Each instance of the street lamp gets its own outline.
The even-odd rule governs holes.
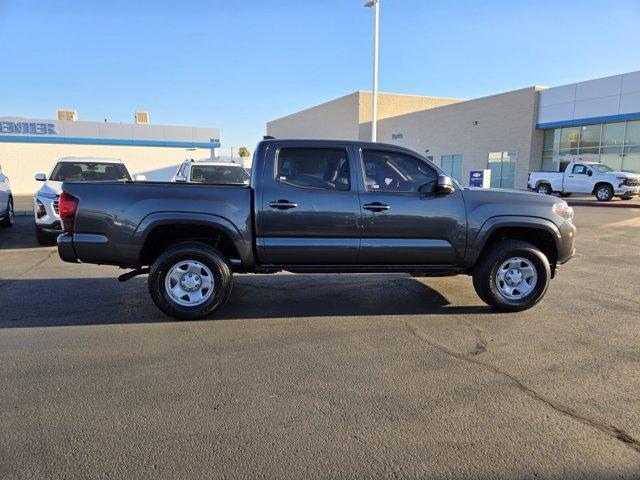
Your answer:
[[[379,10],[380,0],[369,0],[364,5],[365,7],[374,8],[374,48],[373,71],[373,85],[372,108],[372,118],[371,139],[372,143],[377,141],[377,107],[378,85],[378,47],[379,25]]]

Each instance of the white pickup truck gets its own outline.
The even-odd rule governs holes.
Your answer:
[[[564,172],[529,172],[528,188],[542,194],[551,194],[557,192],[563,197],[567,197],[574,193],[590,194],[595,196],[598,201],[610,201],[615,195],[623,200],[628,200],[640,194],[640,175],[632,173],[614,171],[609,167],[601,162],[570,162]]]

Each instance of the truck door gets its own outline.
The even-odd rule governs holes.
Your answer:
[[[578,163],[574,163],[570,171],[566,170],[564,181],[563,190],[567,192],[578,193],[586,193],[591,194],[593,190],[593,184],[592,177],[588,175],[589,170],[586,165]]]
[[[437,182],[438,173],[425,161],[416,156],[397,152],[374,149],[365,149],[360,152],[362,172],[360,187],[360,201],[363,228],[359,259],[361,264],[378,265],[436,264],[445,265],[458,265],[464,256],[466,245],[466,213],[462,192],[457,187],[455,193],[440,195],[432,191]]]
[[[316,147],[300,146],[300,142],[281,143],[267,151],[264,166],[261,197],[257,199],[260,208],[256,216],[256,237],[258,259],[261,263],[279,265],[333,265],[356,264],[360,241],[359,237],[360,211],[358,192],[351,147],[347,144],[323,142]]]

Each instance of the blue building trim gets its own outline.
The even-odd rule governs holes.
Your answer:
[[[536,124],[536,128],[541,129],[546,129],[563,127],[578,126],[592,124],[614,122],[640,119],[640,112],[635,112],[633,113],[629,113],[596,117],[592,117],[575,119],[552,122],[540,123]]]
[[[70,144],[95,145],[141,146],[148,147],[194,148],[204,148],[208,149],[221,147],[219,142],[191,142],[169,141],[143,140],[111,139],[92,138],[88,137],[65,137],[43,136],[7,135],[0,135],[0,142],[37,143]]]

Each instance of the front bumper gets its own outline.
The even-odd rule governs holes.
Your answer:
[[[618,187],[615,191],[615,195],[618,196],[636,196],[640,195],[640,186],[631,186],[623,185]]]
[[[73,235],[69,234],[62,234],[58,236],[57,241],[58,252],[61,259],[66,262],[73,263],[79,263],[75,251],[73,243]]]
[[[50,233],[61,233],[60,218],[58,211],[58,197],[52,196],[46,196],[42,194],[36,194],[33,200],[34,219],[37,227]],[[39,205],[44,205],[44,215],[39,217],[38,215]]]

